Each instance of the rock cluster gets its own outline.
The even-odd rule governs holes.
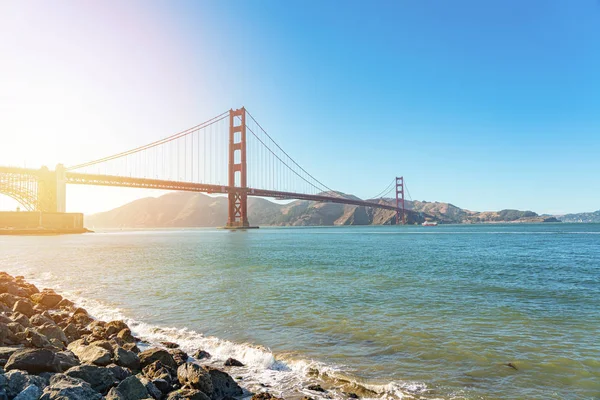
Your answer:
[[[175,343],[165,342],[162,348],[150,348],[142,352],[138,346],[139,339],[135,338],[126,323],[119,321],[106,322],[93,319],[86,311],[50,289],[40,290],[20,276],[14,277],[0,271],[0,368],[0,399],[32,400],[95,399],[118,400],[157,399],[174,400],[178,399],[227,400],[251,395],[240,387],[230,375],[218,369],[193,362]],[[211,356],[200,349],[197,354],[203,358]]]

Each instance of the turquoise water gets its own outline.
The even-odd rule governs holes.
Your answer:
[[[119,231],[76,236],[36,237],[0,237],[0,269],[25,276],[45,286],[59,288],[104,318],[119,317],[129,319],[139,334],[150,340],[169,338],[180,341],[187,350],[204,347],[215,354],[215,362],[233,354],[249,365],[239,373],[249,389],[263,384],[291,399],[304,393],[306,383],[318,381],[331,390],[330,397],[343,398],[343,390],[374,398],[475,399],[600,399],[600,224],[543,224],[537,225],[487,225],[420,227],[263,228],[245,232],[214,230],[169,230]]]

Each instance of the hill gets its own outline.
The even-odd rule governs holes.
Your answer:
[[[568,214],[556,217],[563,222],[586,223],[600,223],[600,210],[596,211],[583,213]]]
[[[157,198],[150,197],[137,200],[112,210],[85,217],[85,225],[89,228],[142,228],[165,227],[211,227],[224,226],[227,219],[227,199],[223,197],[212,197],[201,193],[173,192]],[[387,225],[395,223],[395,211],[370,208],[333,203],[324,203],[301,200],[293,201],[287,204],[275,203],[266,199],[250,197],[248,201],[248,213],[251,224],[265,226],[308,226],[331,225]],[[434,202],[406,201],[408,224],[419,224],[426,220],[436,221],[440,223],[480,223],[503,222],[548,222],[557,221],[551,218],[541,217],[530,211],[504,210],[497,212],[476,212],[465,210],[448,203]],[[395,199],[377,199],[372,201],[395,205]],[[356,197],[338,193],[336,195],[356,199]]]

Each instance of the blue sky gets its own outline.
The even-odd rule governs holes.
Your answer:
[[[0,48],[13,62],[0,67],[1,81],[9,88],[0,98],[0,107],[9,115],[24,114],[0,125],[3,145],[0,158],[14,164],[77,163],[149,142],[193,125],[230,108],[246,106],[276,140],[305,168],[328,186],[363,198],[376,194],[397,175],[404,176],[413,199],[448,202],[471,210],[530,209],[543,214],[598,210],[600,206],[600,79],[600,4],[597,0],[565,1],[380,1],[370,2],[264,1],[180,1],[84,2],[66,1],[0,5],[5,40]],[[70,210],[97,211],[149,193],[123,189],[105,189],[103,202],[88,200],[94,188],[69,188]],[[40,144],[34,160],[30,153],[18,151],[35,137]],[[28,121],[29,116],[47,112],[44,123]],[[32,95],[15,100],[25,90]],[[8,129],[22,139],[7,136]]]

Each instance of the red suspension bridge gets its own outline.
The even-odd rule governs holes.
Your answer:
[[[396,204],[373,200],[362,200],[345,196],[323,184],[295,161],[282,149],[245,108],[225,112],[203,123],[163,139],[123,152],[88,162],[68,167],[59,164],[53,172],[47,168],[33,169],[0,166],[0,193],[13,198],[29,211],[66,212],[66,184],[92,185],[158,189],[223,194],[228,196],[228,228],[248,228],[247,196],[256,196],[280,199],[296,199],[346,204],[392,210],[396,213],[395,224],[405,223],[406,217],[404,198],[404,177],[399,177],[382,192],[384,196],[395,188]]]

